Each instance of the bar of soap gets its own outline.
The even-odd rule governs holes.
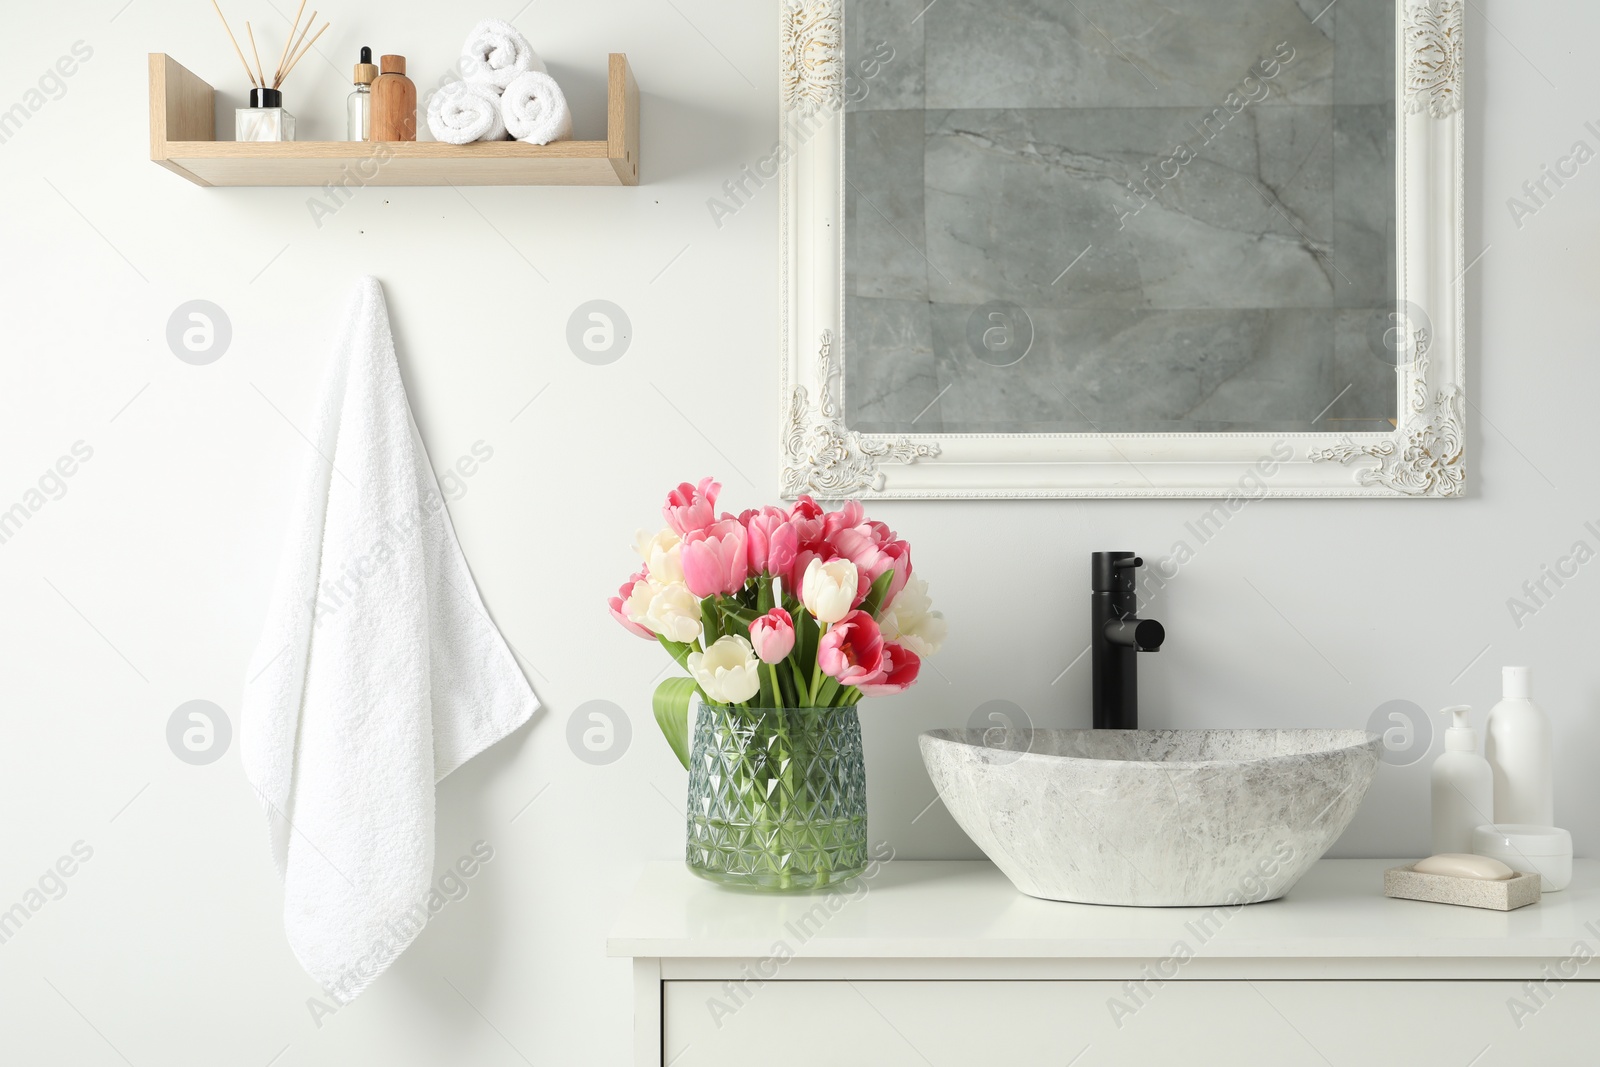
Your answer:
[[[1417,873],[1489,881],[1503,881],[1512,878],[1516,873],[1506,864],[1490,857],[1456,853],[1437,854],[1417,862],[1411,869]]]

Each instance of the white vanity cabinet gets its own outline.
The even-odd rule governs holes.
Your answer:
[[[833,894],[787,897],[728,892],[694,877],[679,863],[650,864],[609,941],[611,955],[634,958],[636,1062],[641,1067],[814,1067],[820,1065],[1072,1067],[1173,1062],[1189,1067],[1400,1063],[1484,1067],[1497,1064],[1600,1064],[1600,862],[1576,860],[1573,886],[1517,912],[1503,913],[1384,898],[1381,872],[1396,860],[1323,860],[1281,901],[1229,909],[1143,909],[1064,904],[1023,897],[987,862],[889,861]]]

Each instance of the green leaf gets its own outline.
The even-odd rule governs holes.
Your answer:
[[[892,568],[882,573],[873,583],[860,609],[877,619],[884,600],[895,573]]]
[[[800,707],[812,706],[807,680],[799,663],[792,657],[786,661],[790,667],[797,697],[799,701],[795,706]]]
[[[823,680],[813,695],[813,707],[829,707],[834,706],[834,699],[841,689],[838,680],[830,676],[824,675]]]
[[[793,708],[804,706],[800,703],[791,670],[784,670],[775,664],[770,672],[776,676],[778,691],[778,702],[774,707]],[[785,661],[793,669],[794,661],[790,659]]]
[[[802,607],[793,617],[796,630],[796,657],[799,667],[808,679],[815,664],[820,637],[819,627],[815,618]]]
[[[698,689],[694,680],[689,678],[669,678],[660,683],[655,692],[653,700],[654,715],[663,734],[684,767],[688,769],[690,762],[690,735],[689,712],[693,697]]]
[[[687,655],[695,650],[692,645],[672,641],[657,634],[658,641],[668,652],[675,662],[687,670]]]
[[[707,597],[701,601],[701,611],[703,631],[703,647],[708,648],[722,636],[715,597]]]
[[[757,612],[753,609],[740,607],[736,602],[729,600],[721,600],[718,605],[720,612],[725,619],[735,622],[737,627],[724,627],[724,633],[738,633],[743,630],[742,636],[747,635],[751,624],[759,617]]]
[[[758,589],[755,609],[758,616],[766,615],[771,611],[774,605],[773,601],[772,578],[766,575],[761,575],[758,580]]]

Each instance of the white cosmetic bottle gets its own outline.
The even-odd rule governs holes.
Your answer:
[[[1494,777],[1490,764],[1478,754],[1477,733],[1467,722],[1466,716],[1471,706],[1462,705],[1444,709],[1445,714],[1454,716],[1452,726],[1445,731],[1445,751],[1434,763],[1431,771],[1432,795],[1432,850],[1435,855],[1450,853],[1472,853],[1473,830],[1494,815]]]
[[[1548,716],[1531,700],[1531,667],[1504,667],[1503,672],[1503,699],[1491,709],[1486,732],[1485,755],[1493,771],[1494,822],[1554,827],[1553,734]]]

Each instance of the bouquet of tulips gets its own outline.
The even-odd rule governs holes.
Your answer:
[[[669,493],[663,511],[667,526],[654,534],[640,531],[635,546],[644,563],[609,601],[611,613],[630,633],[659,642],[690,676],[663,681],[654,696],[655,715],[671,746],[687,767],[689,760],[689,707],[694,694],[716,705],[788,709],[851,706],[865,696],[903,692],[917,680],[922,657],[938,650],[946,631],[943,615],[931,609],[926,582],[913,575],[909,545],[882,523],[866,519],[862,505],[854,500],[829,513],[807,496],[788,509],[769,506],[735,515],[715,512],[721,486],[708,477],[696,485],[685,482]]]

